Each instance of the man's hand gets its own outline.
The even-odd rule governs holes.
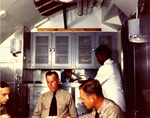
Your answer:
[[[12,118],[7,114],[3,114],[5,115],[0,115],[0,118]]]

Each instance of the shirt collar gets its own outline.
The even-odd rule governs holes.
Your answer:
[[[98,110],[97,112],[100,114],[104,113],[103,112],[103,110],[105,106],[106,99],[104,97],[104,100],[102,104]]]
[[[102,104],[98,110],[97,112],[100,114],[103,114],[103,110],[105,106],[107,99],[105,97],[104,100]],[[95,116],[96,111],[97,110],[93,109],[92,114]]]
[[[113,63],[113,59],[112,61],[110,58],[108,59],[104,62],[104,66],[106,64]]]
[[[93,108],[92,115],[95,116],[96,112],[95,108],[94,110]],[[100,110],[98,109],[97,113],[98,111],[98,114],[101,114]]]
[[[56,95],[60,93],[61,89],[60,88],[56,91]],[[53,95],[53,92],[50,91],[50,94]]]

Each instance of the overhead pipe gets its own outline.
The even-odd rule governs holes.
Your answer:
[[[83,14],[83,9],[82,11],[83,7],[83,0],[77,0],[77,6],[78,12],[76,13],[80,16],[84,15]]]
[[[88,3],[88,1],[86,0],[84,0],[83,5],[83,15],[87,15]]]
[[[66,9],[65,4],[63,8],[63,13],[64,25],[64,29],[67,29],[67,18],[66,13]]]
[[[76,13],[80,16],[90,14],[92,13],[94,4],[94,0],[77,0],[77,6],[78,12]]]
[[[96,5],[95,3],[95,7],[102,7],[102,6],[104,2],[104,0],[97,0]]]
[[[90,14],[92,13],[94,4],[94,0],[89,0],[88,6],[87,13]]]

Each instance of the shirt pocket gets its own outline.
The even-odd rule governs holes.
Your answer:
[[[45,116],[43,117],[48,116],[49,116],[49,111],[50,105],[48,104],[43,104],[42,107],[42,116]]]
[[[60,103],[59,102],[57,108],[58,106],[58,111],[61,113],[65,113],[66,112],[67,113],[69,108],[69,104],[64,102]]]

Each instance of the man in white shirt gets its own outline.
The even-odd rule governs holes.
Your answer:
[[[95,78],[93,78],[99,80],[100,84],[101,84],[103,93],[105,98],[107,98],[114,101],[117,105],[119,105],[123,112],[126,112],[126,106],[125,101],[123,88],[121,76],[119,70],[117,66],[114,62],[115,61],[111,60],[111,52],[109,48],[105,45],[100,45],[100,46],[96,48],[95,53],[96,58],[97,56],[97,60],[101,65],[99,69]]]

